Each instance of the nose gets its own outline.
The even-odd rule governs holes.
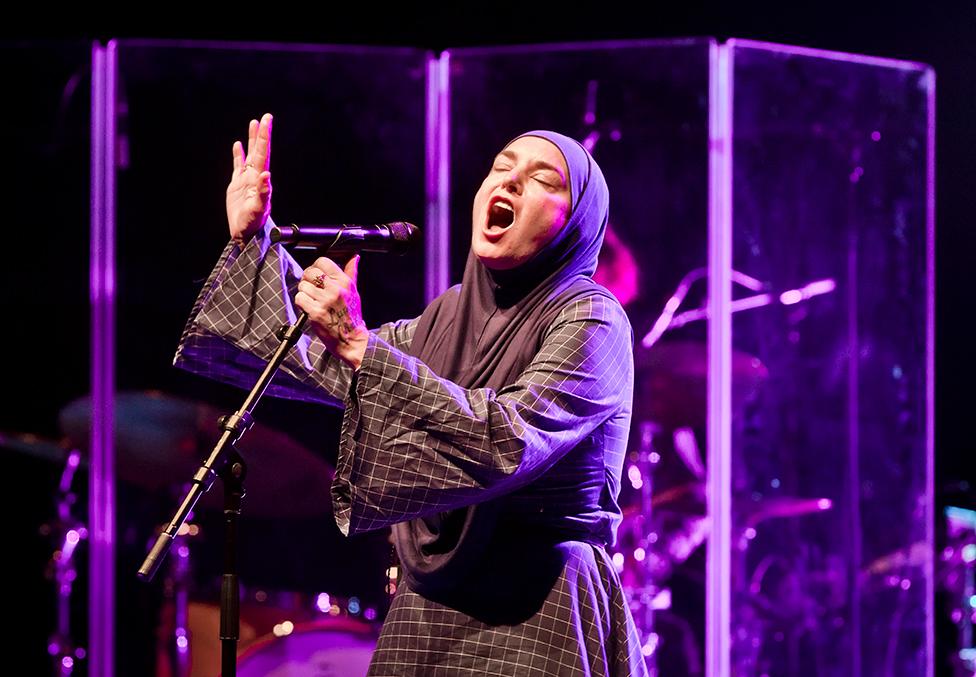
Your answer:
[[[520,194],[522,189],[521,180],[521,173],[512,170],[505,178],[503,182],[503,188],[510,193]]]

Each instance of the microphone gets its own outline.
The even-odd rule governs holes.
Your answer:
[[[420,238],[420,231],[415,225],[405,222],[393,222],[388,224],[368,225],[342,224],[321,226],[313,225],[308,226],[293,224],[281,227],[275,226],[270,229],[270,238],[272,242],[294,245],[296,249],[321,249],[334,253],[353,253],[362,251],[403,254]]]

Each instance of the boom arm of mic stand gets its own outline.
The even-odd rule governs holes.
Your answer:
[[[222,419],[221,426],[224,431],[208,458],[193,476],[191,486],[174,516],[158,537],[137,573],[138,578],[147,581],[152,580],[169,550],[175,537],[202,495],[210,489],[218,472],[227,461],[227,457],[234,444],[240,439],[253,422],[251,412],[260,400],[291,347],[295,344],[301,335],[308,318],[307,313],[302,312],[294,324],[283,326],[279,346],[252,389],[240,409],[233,414]]]

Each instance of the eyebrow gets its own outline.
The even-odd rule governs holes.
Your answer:
[[[535,160],[532,164],[533,167],[538,167],[555,172],[560,177],[564,184],[566,183],[566,178],[562,170],[551,164],[542,160]],[[514,151],[504,150],[499,152],[496,158],[499,156],[503,156],[509,159],[516,160],[518,156]]]

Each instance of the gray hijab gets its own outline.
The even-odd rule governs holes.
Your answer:
[[[534,136],[548,140],[560,150],[567,165],[572,208],[566,224],[542,250],[515,270],[493,271],[487,268],[469,251],[460,291],[451,290],[434,301],[423,313],[409,350],[438,375],[466,388],[500,388],[515,382],[537,353],[544,334],[562,308],[581,296],[606,292],[592,281],[608,220],[609,192],[600,168],[581,144],[565,135],[537,129],[515,137]],[[449,589],[463,577],[467,565],[480,551],[492,533],[497,506],[504,498],[403,523],[394,526],[395,545],[411,586],[420,593]]]

